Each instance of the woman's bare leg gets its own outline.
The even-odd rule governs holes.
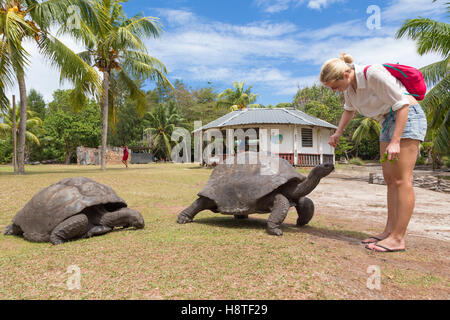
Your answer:
[[[391,232],[386,239],[378,242],[379,245],[392,249],[405,249],[405,237],[407,228],[414,209],[415,198],[413,184],[412,186],[413,171],[417,157],[418,151],[419,141],[411,139],[402,139],[400,143],[400,153],[397,161],[392,164],[388,161],[383,164],[383,172],[385,180],[388,186],[388,220],[385,229],[383,233]],[[377,251],[386,251],[374,244],[369,244],[368,247]]]
[[[392,231],[394,225],[396,220],[396,214],[397,192],[397,188],[392,184],[387,184],[387,205],[388,213],[386,225],[383,232],[379,233],[374,236],[375,238],[368,238],[364,240],[363,239],[363,243],[373,243],[379,241],[375,239],[376,238],[382,240],[388,237]],[[385,181],[389,181],[393,175],[393,166],[387,161],[382,164],[382,168],[384,179]],[[380,153],[381,157],[385,152],[386,148],[389,143],[387,142],[380,141]]]

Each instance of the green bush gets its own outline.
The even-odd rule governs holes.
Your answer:
[[[446,156],[442,157],[442,159],[443,165],[447,167],[448,168],[450,168],[450,158],[449,156]]]
[[[355,158],[351,158],[349,161],[350,164],[357,165],[364,165],[364,161],[361,158],[357,157],[353,157]]]
[[[426,163],[426,158],[425,158],[421,156],[419,156],[416,161],[416,165],[425,165]]]

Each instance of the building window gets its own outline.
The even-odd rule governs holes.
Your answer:
[[[302,128],[301,131],[302,143],[302,147],[313,147],[313,138],[312,129],[304,128]]]

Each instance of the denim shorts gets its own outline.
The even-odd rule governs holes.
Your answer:
[[[401,139],[406,139],[407,138],[422,141],[424,141],[427,129],[427,123],[426,116],[424,112],[419,104],[409,106],[409,110],[408,117]],[[389,117],[389,113],[381,125],[380,139],[378,140],[385,142],[390,142],[395,129],[396,117],[397,112],[393,112]]]

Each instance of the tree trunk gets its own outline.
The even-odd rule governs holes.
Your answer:
[[[26,92],[26,88],[24,74],[20,73],[17,77],[18,77],[19,90],[20,94],[20,118],[18,140],[17,160],[18,162],[18,174],[25,174],[25,144],[26,132],[27,110],[27,105],[26,101],[27,99]]]
[[[12,98],[13,109],[12,120],[12,128],[13,148],[13,153],[12,162],[14,170],[14,174],[17,174],[17,138],[17,132],[16,113],[16,108],[15,95],[13,95]]]
[[[102,170],[106,170],[106,146],[107,142],[108,122],[108,102],[109,80],[109,72],[104,70],[103,75],[103,84],[102,103],[103,121],[102,132],[101,151],[100,149],[101,159],[101,168]]]
[[[65,142],[66,144],[65,161],[65,164],[68,165],[70,164],[71,154],[70,150],[70,146],[69,141],[66,140]]]

